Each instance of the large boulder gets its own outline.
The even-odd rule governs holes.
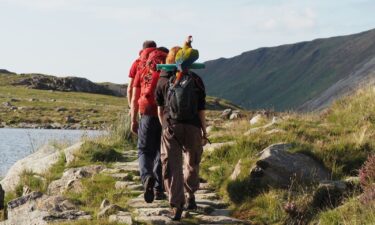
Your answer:
[[[41,148],[32,154],[16,162],[9,170],[4,178],[0,183],[2,185],[5,192],[9,192],[15,189],[18,184],[20,180],[20,175],[25,171],[32,171],[40,174],[46,172],[53,164],[57,162],[60,156],[59,150],[53,146],[49,145],[46,145]]]
[[[42,225],[47,224],[53,222],[59,222],[69,220],[87,219],[91,219],[91,216],[86,212],[80,211],[73,203],[61,196],[48,196],[43,194],[39,192],[33,192],[29,194],[13,200],[8,203],[8,219],[0,224],[3,225],[29,224],[38,225]]]
[[[330,178],[330,174],[325,167],[310,156],[300,153],[291,153],[287,151],[292,145],[284,143],[280,143],[269,146],[259,154],[259,158],[255,165],[250,171],[251,182],[255,183],[262,186],[284,187],[288,187],[291,183],[293,181],[305,183],[317,183],[324,180],[328,180]]]

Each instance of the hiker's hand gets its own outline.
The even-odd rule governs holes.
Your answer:
[[[133,134],[138,135],[138,126],[139,126],[137,121],[135,121],[131,123],[131,131]]]

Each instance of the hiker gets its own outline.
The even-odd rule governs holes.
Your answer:
[[[133,93],[131,99],[131,107],[130,111],[131,117],[131,131],[138,136],[138,156],[141,179],[145,190],[144,194],[144,198],[147,203],[152,203],[154,199],[159,200],[166,199],[163,188],[162,171],[160,156],[161,126],[157,116],[157,107],[155,102],[154,91],[159,77],[159,73],[156,69],[156,64],[164,63],[168,52],[167,48],[146,47],[142,52],[140,56],[135,77],[132,85]],[[140,121],[138,125],[138,113],[140,113]]]
[[[133,82],[137,72],[139,62],[141,61],[140,58],[141,55],[143,50],[147,48],[156,48],[157,46],[155,42],[153,41],[144,41],[142,50],[139,53],[139,57],[133,62],[129,72],[129,81],[127,90],[127,94],[128,104],[130,108],[133,91],[133,87],[132,89]]]
[[[170,96],[171,87],[176,79],[176,71],[172,72],[162,71],[156,89],[156,100],[158,107],[158,116],[163,128],[162,136],[161,157],[163,169],[164,186],[168,195],[170,205],[172,208],[172,219],[180,221],[184,205],[187,210],[195,210],[197,207],[194,194],[199,189],[199,166],[201,159],[203,148],[207,141],[207,137],[205,115],[205,89],[202,79],[192,71],[184,72],[183,76],[190,77],[193,87],[191,90],[194,93],[190,96],[196,96],[188,104],[188,112],[191,119],[183,120],[173,119],[171,111],[172,104]],[[174,46],[169,52],[167,57],[166,64],[174,64],[177,52],[182,48]],[[185,200],[184,189],[187,195]]]

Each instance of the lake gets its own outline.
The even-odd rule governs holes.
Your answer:
[[[95,131],[73,130],[57,130],[35,129],[16,129],[0,128],[0,177],[4,176],[9,168],[17,161],[29,155],[42,146],[48,143],[63,143],[72,144],[79,141],[83,136],[94,137],[104,133],[101,131]]]

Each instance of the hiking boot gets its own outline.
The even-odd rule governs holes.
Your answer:
[[[186,209],[189,210],[195,210],[197,209],[197,205],[195,200],[195,196],[193,194],[192,196],[187,198],[186,201],[187,202],[185,206]]]
[[[167,197],[164,192],[156,191],[154,192],[155,198],[155,200],[166,200],[167,198]]]
[[[155,180],[152,176],[148,176],[145,181],[144,187],[145,189],[144,196],[144,200],[148,203],[152,203],[154,200],[154,190]]]
[[[182,216],[183,210],[183,208],[182,207],[178,208],[177,207],[173,207],[172,210],[173,216],[170,218],[174,221],[180,221]]]

